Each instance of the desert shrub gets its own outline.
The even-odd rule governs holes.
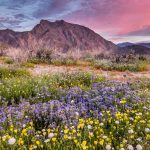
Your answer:
[[[4,59],[4,63],[9,64],[13,64],[14,62],[14,60],[8,57]]]
[[[36,58],[30,58],[28,61],[28,63],[37,64],[43,63],[47,63],[47,61],[44,61],[40,59]]]
[[[21,66],[29,68],[34,68],[34,63],[28,62],[24,62],[26,63],[22,63]]]
[[[76,65],[77,64],[77,60],[73,59],[65,59],[63,62],[64,65]]]
[[[6,50],[8,49],[8,45],[4,43],[0,43],[0,56],[2,56],[6,55]]]
[[[58,65],[56,66],[65,65],[69,66],[72,65],[76,65],[77,64],[77,60],[69,58],[61,58],[57,59],[52,59],[51,64]]]
[[[97,54],[93,57],[96,59],[104,59],[105,57],[106,56],[102,53],[98,54]]]
[[[88,53],[85,53],[85,55],[84,53],[80,59],[81,61],[90,62],[90,63],[94,61],[95,59],[93,55]]]
[[[54,65],[59,66],[63,65],[62,64],[62,60],[60,59],[52,59],[51,63]]]
[[[11,59],[13,60],[11,61],[15,61],[13,62],[18,63],[27,62],[27,61],[29,58],[29,52],[27,50],[14,48],[9,48],[7,51],[6,57],[7,56]]]
[[[147,57],[143,55],[141,55],[137,58],[141,61],[147,61]]]
[[[112,62],[111,61],[106,59],[101,59],[103,60],[96,60],[92,62],[92,65],[97,69],[109,70],[113,70],[112,69],[111,65],[112,67]]]
[[[46,62],[51,63],[52,56],[52,52],[54,52],[50,49],[46,49],[42,48],[44,49],[39,49],[36,53],[36,58],[38,59],[42,62]]]
[[[28,60],[28,64],[29,63],[37,64],[44,63],[50,64],[52,60],[52,56],[53,52],[51,49],[42,48],[44,49],[39,49],[37,50],[35,55]]]
[[[126,62],[122,63],[124,62],[119,63],[113,62],[109,60],[103,59],[105,60],[97,60],[92,63],[92,64],[95,68],[109,71],[113,70],[122,71],[127,71],[125,70],[136,72],[140,71],[144,71],[147,70],[147,63],[142,61],[140,61],[132,63],[127,63],[129,62],[125,63]]]

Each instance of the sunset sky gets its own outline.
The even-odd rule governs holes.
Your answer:
[[[10,28],[16,31],[23,31],[30,30],[42,19],[46,19],[52,21],[64,19],[64,20],[69,22],[83,25],[88,27],[92,29],[103,37],[116,43],[121,42],[140,42],[138,41],[150,42],[150,0],[0,0],[0,29]]]

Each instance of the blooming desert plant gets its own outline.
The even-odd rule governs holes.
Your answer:
[[[149,116],[150,112],[149,89],[149,81],[144,82],[142,81],[130,82],[108,81],[87,73],[80,73],[76,74],[62,74],[58,75],[29,78],[19,78],[3,79],[0,85],[1,102],[0,111],[0,149],[10,149],[14,150],[19,149],[39,149],[43,150],[47,149],[54,150],[68,150],[72,149],[79,150],[91,150],[95,149],[100,150],[128,150],[133,149],[142,150],[149,150],[150,144],[150,120]],[[6,101],[13,100],[6,105]],[[15,99],[15,103],[11,102]],[[55,89],[59,90],[56,93]]]

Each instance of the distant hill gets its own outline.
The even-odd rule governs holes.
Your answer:
[[[122,51],[123,54],[124,52],[127,53],[131,52],[131,50],[135,52],[137,54],[144,55],[142,54],[146,55],[150,55],[150,48],[144,47],[146,46],[136,45],[131,45],[129,46],[123,47],[121,51]]]
[[[0,30],[0,41],[1,43],[5,43],[10,46],[18,48],[34,50],[34,49],[43,48],[50,48],[65,53],[72,50],[73,51],[77,50],[80,51],[87,51],[103,53],[115,53],[118,49],[117,45],[111,42],[106,40],[98,34],[86,27],[80,25],[68,23],[63,20],[59,20],[54,22],[52,22],[45,20],[41,20],[40,23],[35,26],[31,31],[21,32],[16,32],[8,29],[4,30]]]
[[[140,45],[145,47],[150,48],[150,43],[137,43],[137,45]]]
[[[124,42],[122,43],[116,44],[120,47],[124,47],[134,45],[136,44],[128,42]]]
[[[117,44],[121,49],[120,48],[120,53],[128,53],[132,50],[137,54],[143,55],[142,54],[146,55],[150,55],[150,43],[135,43],[126,42]]]
[[[124,47],[136,45],[144,46],[145,47],[150,48],[150,43],[146,43],[142,42],[136,43],[125,42],[117,44],[119,47]]]

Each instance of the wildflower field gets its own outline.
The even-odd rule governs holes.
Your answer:
[[[150,150],[150,84],[150,80],[140,80],[132,82],[111,81],[102,77],[87,73],[76,73],[72,74],[60,74],[51,76],[35,77],[25,76],[1,78],[0,85],[0,149],[5,150],[31,150],[35,149],[40,150]]]

